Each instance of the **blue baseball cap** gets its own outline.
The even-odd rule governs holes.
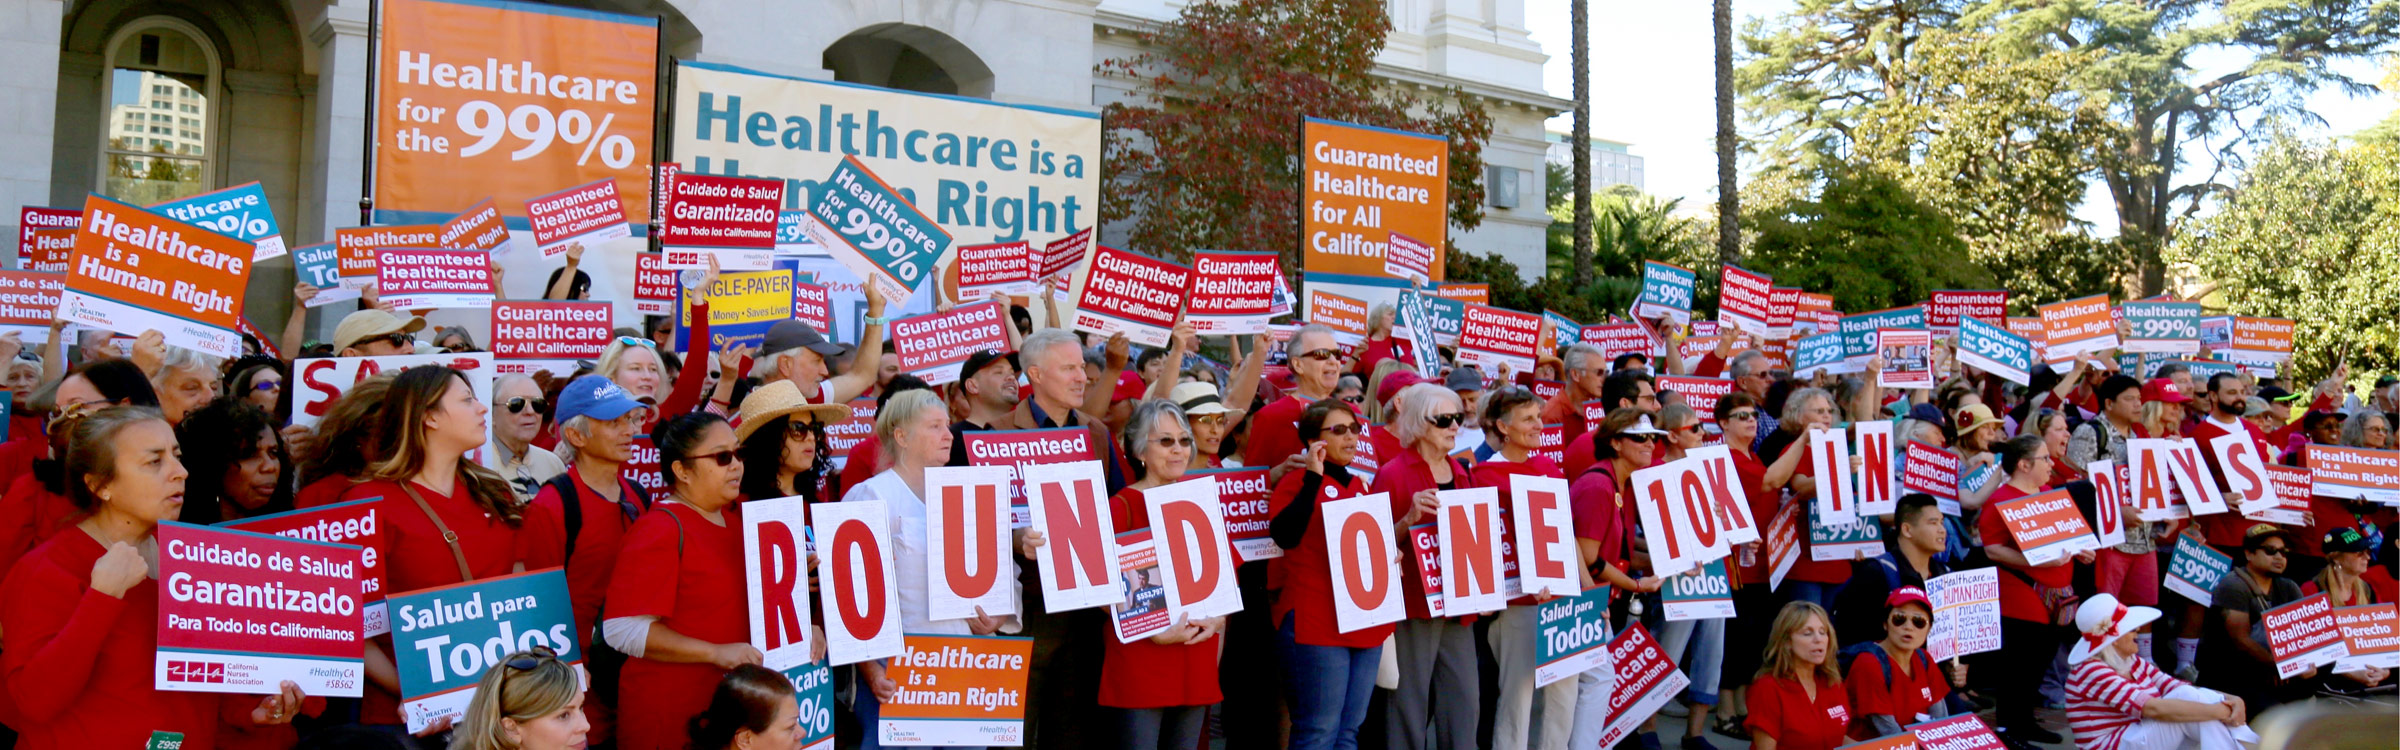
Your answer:
[[[553,420],[560,423],[579,416],[601,421],[612,421],[635,409],[645,408],[643,404],[605,376],[592,374],[576,378],[561,390]]]

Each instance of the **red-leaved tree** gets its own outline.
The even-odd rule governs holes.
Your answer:
[[[1109,104],[1105,113],[1103,221],[1133,220],[1127,249],[1184,261],[1192,249],[1280,251],[1286,272],[1299,268],[1300,124],[1308,116],[1449,137],[1449,220],[1459,229],[1473,229],[1483,220],[1482,149],[1492,130],[1492,119],[1454,88],[1430,100],[1412,96],[1371,74],[1392,25],[1382,0],[1230,0],[1187,5],[1179,18],[1141,35],[1145,53],[1099,64],[1100,75],[1133,81],[1144,104]]]

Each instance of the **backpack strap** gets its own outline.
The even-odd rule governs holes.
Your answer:
[[[564,549],[562,557],[562,568],[571,561],[583,523],[583,512],[573,470],[552,479],[548,484],[560,496],[564,530]]]

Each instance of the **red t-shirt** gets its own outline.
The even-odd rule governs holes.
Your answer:
[[[748,643],[748,601],[742,558],[740,506],[728,505],[720,514],[722,525],[710,521],[690,506],[663,500],[634,523],[626,535],[606,595],[605,618],[651,616],[659,618],[653,625],[711,644]],[[621,672],[618,705],[629,709],[618,713],[620,748],[677,747],[687,741],[686,722],[704,709],[725,671],[708,663],[668,663],[645,658],[630,658]]]
[[[1504,455],[1496,454],[1490,459],[1476,464],[1470,471],[1474,486],[1487,486],[1496,488],[1502,508],[1499,536],[1503,543],[1504,578],[1518,578],[1518,554],[1513,523],[1517,515],[1516,501],[1511,488],[1511,479],[1520,475],[1543,477],[1564,478],[1558,466],[1545,457],[1536,454],[1523,463],[1505,461]],[[1523,596],[1511,600],[1510,605],[1523,605],[1536,603],[1533,596]]]
[[[1197,643],[1159,644],[1144,638],[1131,643],[1120,643],[1110,622],[1098,628],[1104,655],[1099,684],[1098,703],[1104,706],[1133,709],[1210,705],[1221,701],[1218,666],[1221,643],[1215,638]],[[1149,528],[1145,497],[1140,490],[1128,487],[1111,498],[1117,534]]]
[[[1597,433],[1593,431],[1587,431],[1569,439],[1562,452],[1563,467],[1568,477],[1580,477],[1597,460],[1594,454],[1594,443]]]
[[[1336,482],[1324,477],[1314,499],[1318,505],[1300,542],[1279,559],[1284,576],[1270,614],[1279,630],[1286,617],[1292,618],[1295,641],[1303,645],[1369,648],[1380,646],[1395,627],[1387,624],[1340,633],[1333,603],[1332,575],[1321,504],[1366,494],[1367,487],[1354,476],[1347,482]],[[1303,470],[1286,472],[1270,497],[1270,512],[1278,514],[1295,501],[1310,472]]]
[[[599,622],[610,581],[627,531],[633,523],[620,503],[609,500],[584,482],[580,473],[570,470],[567,476],[573,477],[582,517],[571,556],[565,548],[566,532],[563,499],[555,488],[546,482],[526,510],[523,532],[526,538],[527,569],[538,569],[564,565],[573,606],[577,637],[587,639]],[[640,510],[640,501],[629,483],[620,476],[617,480],[618,498]]]
[[[1403,451],[1396,459],[1388,460],[1385,469],[1378,474],[1369,492],[1388,493],[1394,523],[1403,522],[1409,510],[1413,507],[1415,495],[1422,490],[1439,489],[1429,464],[1416,451]],[[1419,619],[1431,617],[1416,554],[1402,554],[1402,586],[1410,617]],[[1452,478],[1451,489],[1465,489],[1477,486],[1474,479],[1456,459],[1444,458],[1449,464]],[[1430,518],[1420,519],[1421,524],[1435,522]],[[1405,550],[1411,546],[1404,540],[1400,546]],[[1469,623],[1474,615],[1464,615]]]
[[[1753,735],[1763,734],[1776,739],[1778,750],[1830,750],[1846,743],[1847,728],[1852,718],[1842,685],[1818,682],[1816,699],[1811,700],[1801,684],[1787,677],[1777,676],[1753,680],[1747,700],[1750,712],[1746,723]]]
[[[27,473],[19,476],[9,485],[5,497],[0,499],[0,578],[4,578],[18,561],[62,530],[80,521],[84,516],[65,496],[50,492],[33,474]]]
[[[1854,570],[1850,559],[1821,561],[1812,559],[1810,537],[1808,532],[1809,516],[1808,509],[1804,507],[1800,512],[1801,527],[1799,537],[1800,549],[1796,560],[1784,580],[1832,584],[1847,582]],[[1807,439],[1803,437],[1787,447],[1786,451],[1800,451],[1802,455],[1795,470],[1795,475],[1815,478],[1815,468]],[[1773,518],[1771,514],[1753,517],[1763,525]],[[1814,503],[1813,497],[1796,499],[1795,502]]]
[[[395,480],[373,480],[349,487],[338,499],[344,502],[380,498],[377,514],[383,523],[387,558],[385,570],[391,595],[463,582],[453,552],[440,531]],[[420,484],[411,483],[427,504],[455,535],[475,580],[509,575],[524,556],[524,539],[517,528],[486,512],[467,494],[467,479],[462,473],[452,486],[452,494],[446,495]],[[369,682],[361,706],[362,724],[400,724],[397,697]],[[376,638],[389,655],[393,653],[389,635]]]
[[[1765,489],[1764,474],[1766,468],[1753,453],[1740,450],[1730,450],[1734,465],[1746,498],[1753,522],[1764,537],[1764,525],[1770,521],[1780,506],[1780,490]],[[1734,554],[1736,565],[1728,571],[1739,585],[1760,584],[1768,582],[1772,572],[1762,548],[1757,554],[1744,555],[1737,549]],[[1738,564],[1743,558],[1751,562],[1747,565]]]
[[[880,460],[880,443],[877,437],[870,434],[858,441],[852,448],[839,474],[841,485],[845,489],[861,485],[881,471],[876,467]]]
[[[60,533],[28,554],[0,588],[0,629],[5,631],[5,649],[0,651],[0,672],[14,709],[9,717],[20,734],[17,747],[29,750],[142,747],[154,730],[183,733],[185,748],[215,748],[222,708],[237,700],[255,708],[259,697],[154,690],[159,592],[157,580],[145,578],[116,598],[90,588],[90,570],[107,550],[87,533]]]
[[[354,478],[342,475],[329,475],[306,485],[297,490],[294,497],[295,509],[307,509],[331,505],[342,502],[344,495],[354,483]]]
[[[1616,566],[1622,570],[1628,565],[1624,539],[1627,527],[1622,523],[1624,502],[1619,495],[1611,466],[1602,466],[1595,470],[1577,475],[1570,488],[1570,500],[1577,539],[1597,542],[1599,546],[1598,562]],[[1598,563],[1588,566],[1596,581],[1601,567]]]
[[[1300,453],[1307,447],[1299,441],[1296,431],[1297,422],[1302,412],[1310,402],[1295,393],[1266,405],[1252,418],[1242,460],[1243,465],[1255,467],[1274,467],[1290,456]]]
[[[2004,569],[1999,576],[2001,613],[2006,618],[2038,622],[2049,622],[2051,618],[2038,593],[2023,579]],[[2002,514],[1989,510],[2001,502],[2032,495],[2004,483],[1993,489],[1977,522],[1979,533],[1986,546],[1996,545],[2022,551],[2008,529]],[[2073,567],[2071,563],[2045,567],[2025,567],[1999,563],[2001,567],[2022,572],[2045,587],[2064,588],[2073,583]]]
[[[1888,687],[1883,664],[1874,654],[1861,654],[1853,659],[1850,671],[1845,680],[1854,717],[1863,722],[1870,715],[1887,715],[1903,726],[1919,721],[1918,717],[1947,696],[1949,688],[1939,669],[1923,650],[1910,654],[1908,670],[1904,670],[1900,659],[1885,654],[1890,664]],[[1873,734],[1863,730],[1860,734]]]

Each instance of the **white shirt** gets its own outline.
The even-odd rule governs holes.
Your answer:
[[[886,469],[850,490],[842,500],[848,502],[881,500],[886,507],[888,528],[894,541],[894,559],[903,632],[911,634],[973,635],[966,619],[934,621],[928,618],[930,593],[929,570],[931,551],[927,529],[927,506],[893,469]],[[1017,568],[1012,554],[1004,576],[1013,593],[1017,588]],[[1014,633],[1020,628],[1014,616],[1005,617],[1001,630]],[[1022,606],[1021,591],[1015,598]]]

